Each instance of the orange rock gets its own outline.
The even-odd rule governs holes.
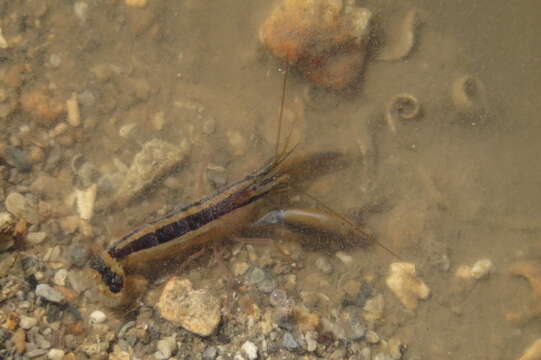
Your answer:
[[[368,38],[371,15],[371,11],[337,0],[284,0],[272,13],[260,28],[259,39],[276,57],[298,67],[307,78],[323,86],[338,89],[345,88],[358,78],[363,66],[365,54],[365,49]]]
[[[23,110],[28,113],[41,123],[46,124],[50,124],[59,118],[65,111],[63,103],[60,102],[52,98],[47,90],[42,88],[24,92],[21,96],[20,101]]]
[[[6,326],[9,330],[14,330],[18,327],[20,319],[19,315],[15,312],[11,312],[7,317]]]
[[[306,78],[314,82],[336,90],[344,89],[345,88],[358,78],[363,68],[364,60],[356,50],[350,51],[352,52],[340,54],[322,59],[324,61],[319,65],[309,64],[303,65],[301,70]]]
[[[26,350],[26,344],[25,339],[26,341],[26,335],[25,331],[21,328],[18,328],[13,334],[11,340],[13,343],[15,347],[17,353],[21,354],[25,352]]]
[[[293,315],[296,320],[300,330],[304,332],[313,331],[317,329],[320,323],[320,318],[319,314],[306,312],[299,310],[293,311]]]

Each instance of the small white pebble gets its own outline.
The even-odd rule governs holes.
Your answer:
[[[371,330],[369,331],[368,331],[365,337],[366,337],[367,342],[371,344],[375,344],[379,342],[380,338],[378,334],[375,332]]]
[[[248,265],[246,262],[238,262],[233,264],[233,274],[236,276],[241,276],[241,275],[245,274],[249,267],[249,263]]]
[[[478,280],[483,278],[489,275],[493,270],[494,265],[490,259],[481,259],[474,263],[474,264],[471,269],[471,273],[474,279]]]
[[[55,274],[53,280],[55,284],[61,286],[65,286],[66,282],[66,279],[68,275],[68,271],[65,269],[59,269]]]
[[[22,328],[26,330],[30,329],[36,325],[38,321],[36,318],[24,316],[21,316],[19,324],[21,328]]]
[[[53,288],[47,284],[38,284],[35,291],[36,295],[37,295],[49,301],[56,303],[60,303],[64,301],[64,294]]]
[[[35,279],[39,281],[39,280],[43,280],[44,279],[44,275],[43,272],[39,271],[35,272],[34,275]]]
[[[175,335],[161,339],[157,342],[157,350],[164,356],[162,357],[167,359],[171,357],[176,350],[177,348],[176,340],[175,339]]]
[[[50,349],[47,355],[48,359],[53,360],[62,360],[64,357],[65,352],[61,349],[57,349],[53,348],[54,349]]]
[[[124,137],[122,138],[127,138],[135,129],[137,125],[136,123],[129,123],[120,127],[119,132],[119,136]]]
[[[494,269],[494,265],[490,259],[480,259],[474,263],[471,267],[467,265],[460,265],[457,269],[455,275],[456,277],[464,279],[470,279],[479,280],[484,278],[488,276]]]
[[[340,251],[338,251],[335,255],[338,259],[342,261],[345,265],[350,265],[353,260],[352,256],[349,255],[344,252]]]
[[[30,232],[32,233],[28,233],[27,238],[26,238],[29,243],[33,245],[36,245],[42,243],[46,238],[47,234],[44,232]]]
[[[247,341],[241,346],[242,351],[246,354],[249,360],[256,360],[258,356],[258,349],[256,345],[252,342],[251,341]]]
[[[56,68],[56,67],[60,66],[61,62],[61,59],[59,55],[57,54],[51,54],[50,58],[49,59],[49,63],[51,66]]]
[[[97,310],[94,310],[90,315],[90,322],[96,324],[98,324],[104,322],[106,319],[106,314],[101,311]]]

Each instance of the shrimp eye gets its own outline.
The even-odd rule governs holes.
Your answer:
[[[103,258],[97,256],[93,256],[90,261],[89,266],[100,274],[103,282],[112,293],[116,293],[120,292],[123,288],[124,284],[124,280],[122,275],[115,272],[111,267],[107,265]]]

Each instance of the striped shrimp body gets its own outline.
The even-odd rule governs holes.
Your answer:
[[[126,304],[128,300],[126,292],[127,282],[124,269],[168,258],[190,254],[193,250],[217,240],[235,234],[255,219],[254,207],[265,197],[271,193],[287,187],[290,177],[283,165],[290,152],[284,150],[282,154],[271,161],[262,168],[200,200],[193,203],[169,215],[140,227],[117,240],[103,253],[92,258],[89,266],[98,273],[101,278],[103,290],[106,294],[118,299],[121,304]]]

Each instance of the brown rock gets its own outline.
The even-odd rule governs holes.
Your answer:
[[[364,63],[366,45],[369,33],[370,21],[372,14],[368,9],[358,7],[341,1],[321,0],[284,0],[272,13],[260,28],[259,39],[276,57],[298,67],[307,78],[323,86],[338,89],[342,89],[351,84],[358,78]]]
[[[28,113],[38,121],[43,124],[50,124],[57,120],[65,111],[63,103],[60,102],[52,98],[49,92],[44,88],[37,88],[24,92],[21,96],[20,101],[22,109]]]
[[[317,329],[320,323],[320,316],[319,314],[301,311],[293,311],[293,315],[296,320],[300,330],[304,332],[313,331]]]

